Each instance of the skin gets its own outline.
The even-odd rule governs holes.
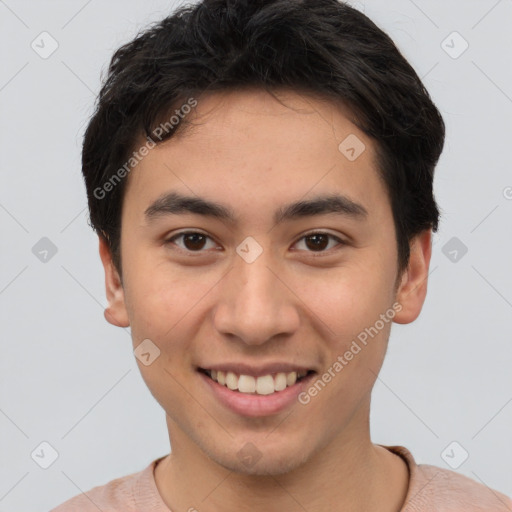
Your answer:
[[[149,337],[162,353],[149,367],[136,360],[149,390],[165,410],[172,452],[157,465],[154,478],[163,500],[172,511],[318,511],[336,510],[397,512],[402,507],[408,488],[408,470],[402,458],[371,442],[369,424],[370,396],[385,355],[392,322],[388,323],[307,406],[297,403],[281,413],[257,418],[243,417],[222,406],[205,386],[194,368],[214,362],[241,361],[255,364],[286,360],[324,373],[364,329],[372,325],[397,301],[402,307],[392,321],[405,324],[416,320],[424,303],[431,252],[431,232],[426,230],[412,240],[409,267],[398,275],[395,230],[388,195],[374,164],[374,143],[350,121],[350,113],[341,106],[307,95],[282,90],[279,96],[284,105],[264,91],[250,90],[212,94],[201,100],[190,117],[196,126],[151,150],[129,175],[122,213],[121,254],[123,265],[122,283],[106,243],[100,237],[100,254],[105,270],[106,293],[109,304],[104,317],[115,326],[131,326],[134,348]],[[235,211],[240,221],[233,226],[195,214],[168,215],[148,224],[143,212],[161,193],[173,190],[224,203]],[[321,193],[343,193],[369,210],[364,221],[331,214],[298,219],[274,226],[272,216],[276,207]],[[337,147],[350,134],[356,134],[367,148],[355,161],[349,161]],[[263,253],[250,265],[236,253],[236,247],[249,235],[261,245]],[[325,231],[347,242],[343,246],[331,238],[327,247],[318,251],[304,240],[305,231]],[[236,454],[250,441],[262,455],[255,465],[246,468]],[[202,248],[181,238],[165,243],[172,235],[188,229],[209,235]]]

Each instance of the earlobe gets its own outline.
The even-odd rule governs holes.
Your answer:
[[[394,322],[401,324],[406,324],[414,321],[419,315],[423,306],[427,291],[428,277],[428,273],[431,256],[431,230],[425,230],[413,238],[410,245],[410,257],[408,267],[404,272],[396,296],[396,300],[401,306],[401,310],[394,316]]]
[[[105,272],[105,286],[108,305],[104,312],[105,319],[113,325],[124,328],[130,325],[125,302],[124,291],[119,274],[113,263],[111,253],[107,242],[103,237],[99,236],[99,250],[100,256]]]

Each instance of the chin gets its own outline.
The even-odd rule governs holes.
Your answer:
[[[240,475],[255,476],[276,476],[288,473],[296,469],[306,462],[308,458],[308,454],[304,452],[302,446],[297,447],[290,445],[284,447],[281,442],[279,449],[267,446],[262,448],[257,448],[256,445],[248,441],[239,450],[221,453],[211,452],[207,453],[212,460],[226,469]]]

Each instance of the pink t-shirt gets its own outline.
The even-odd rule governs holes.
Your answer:
[[[417,465],[411,453],[403,446],[384,446],[390,451],[402,457],[406,462],[409,469],[410,479],[409,487],[405,502],[401,512],[512,512],[512,500],[503,494],[456,472],[424,464]],[[163,501],[158,491],[154,477],[154,469],[162,457],[155,460],[143,470],[111,481],[105,485],[95,487],[86,493],[74,497],[49,512],[108,512],[172,512]]]

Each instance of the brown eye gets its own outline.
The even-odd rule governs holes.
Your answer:
[[[209,249],[216,247],[210,237],[203,233],[193,231],[189,231],[177,234],[166,240],[166,244],[170,244],[175,245],[184,251],[193,252],[205,252],[204,249],[208,249],[207,245],[209,240],[212,244]],[[343,240],[331,234],[322,232],[315,232],[306,235],[301,238],[298,243],[304,241],[306,248],[306,252],[312,252],[321,253],[326,252],[334,246],[329,246],[331,241],[337,242],[337,245],[344,245]],[[181,239],[181,243],[174,242]]]
[[[303,236],[299,242],[305,241],[306,251],[309,252],[327,252],[326,249],[329,245],[329,241],[332,240],[338,242],[338,245],[344,245],[344,242],[339,238],[335,236],[328,233],[320,232],[315,232]],[[329,249],[333,247],[331,246]]]
[[[324,234],[315,234],[305,237],[307,247],[313,250],[323,250],[328,244],[328,239],[329,237]]]
[[[203,248],[205,241],[206,237],[204,235],[197,233],[191,233],[189,234],[185,234],[183,240],[185,245],[187,249],[192,250],[199,250]]]
[[[206,240],[211,240],[210,237],[200,232],[188,231],[190,232],[183,232],[175,235],[167,240],[166,243],[171,244],[175,244],[180,248],[186,251],[195,252],[203,252],[202,249],[204,249],[206,244]],[[175,240],[180,240],[178,239],[182,239],[182,244],[175,243]]]

